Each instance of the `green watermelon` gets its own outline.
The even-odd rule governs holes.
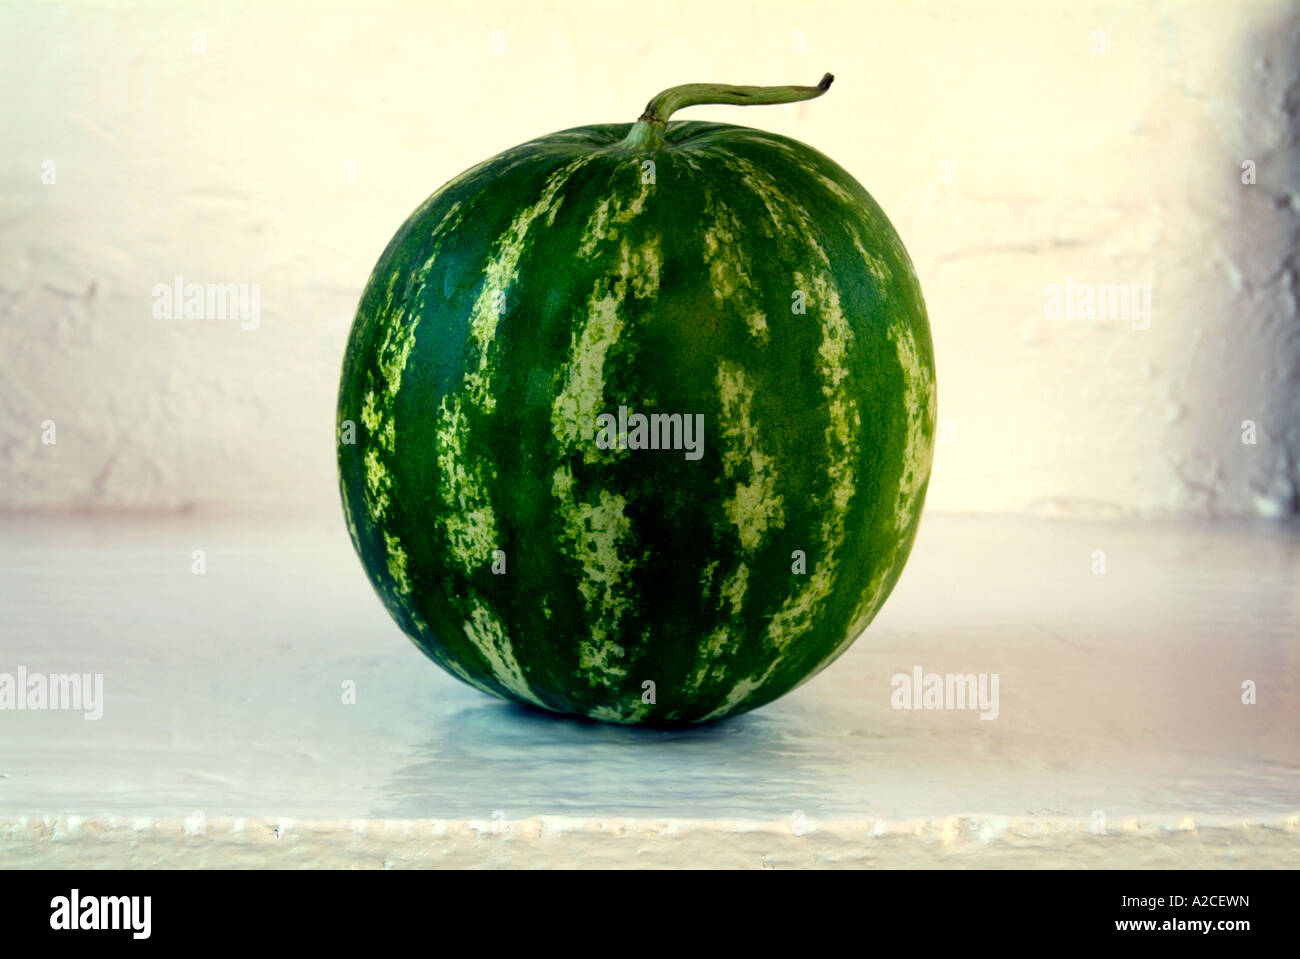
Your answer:
[[[933,354],[926,310],[911,260],[881,208],[846,170],[806,144],[757,129],[711,122],[667,122],[671,112],[694,103],[780,103],[813,98],[830,86],[829,74],[817,87],[683,86],[657,96],[637,123],[584,126],[537,138],[481,163],[439,189],[410,216],[380,257],[361,297],[343,365],[338,406],[340,488],[349,533],[369,577],[392,616],[421,650],[447,671],[484,692],[554,712],[613,722],[676,725],[715,720],[769,703],[826,667],[865,629],[895,585],[914,540],[932,463],[935,410]]]

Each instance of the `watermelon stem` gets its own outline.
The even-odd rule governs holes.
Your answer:
[[[819,97],[828,90],[835,77],[827,72],[816,86],[743,86],[701,83],[680,85],[665,90],[649,101],[643,113],[632,127],[624,141],[624,145],[645,148],[663,147],[667,122],[673,113],[686,107],[703,104],[765,105],[804,101]]]

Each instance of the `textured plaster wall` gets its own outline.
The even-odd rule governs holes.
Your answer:
[[[1300,244],[1300,11],[1286,3],[638,3],[620,3],[245,4],[5,5],[0,12],[0,357],[0,508],[221,508],[335,511],[332,412],[340,356],[360,288],[388,238],[425,195],[466,167],[532,136],[587,122],[632,121],[650,95],[675,82],[812,83],[827,69],[838,76],[832,92],[814,103],[768,108],[697,107],[687,116],[763,126],[814,144],[857,176],[889,213],[914,258],[929,305],[937,353],[941,424],[931,508],[1091,513],[1288,513],[1297,510],[1300,416],[1296,251]],[[155,319],[152,289],[175,278],[260,285],[260,322]],[[1067,284],[1150,284],[1150,318],[1045,316],[1044,287]],[[1244,420],[1254,422],[1255,444],[1242,443]]]

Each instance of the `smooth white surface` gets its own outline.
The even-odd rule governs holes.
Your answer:
[[[672,733],[561,720],[494,701],[444,674],[405,640],[371,593],[339,523],[236,522],[208,517],[5,519],[0,536],[0,671],[103,672],[105,709],[99,722],[69,712],[0,711],[0,865],[72,865],[617,865],[1300,865],[1300,529],[1293,525],[1083,523],[927,515],[909,568],[880,617],[841,660],[793,694],[756,712],[705,728]],[[889,678],[920,665],[925,671],[999,674],[1000,716],[984,722],[973,712],[894,711]],[[1257,684],[1257,705],[1241,704],[1244,680]],[[206,551],[206,575],[191,573],[194,549]],[[357,704],[341,703],[343,682],[356,682]],[[1107,573],[1094,574],[1095,550],[1104,550]]]
[[[1271,2],[934,3],[860,2],[473,2],[330,4],[262,0],[256,3],[5,5],[0,10],[0,120],[7,160],[0,172],[0,410],[0,506],[161,508],[216,503],[335,513],[332,419],[342,349],[363,282],[391,235],[425,197],[465,168],[537,135],[590,122],[630,122],[663,87],[682,82],[811,83],[829,69],[838,79],[826,98],[787,108],[700,107],[682,114],[787,133],[830,155],[863,183],[895,223],[917,267],[935,331],[941,441],[929,499],[932,509],[1086,514],[1278,514],[1297,510],[1300,404],[1296,293],[1300,182],[1296,6]],[[154,320],[152,289],[181,275],[191,282],[260,284],[260,327],[243,333],[236,320]],[[1151,328],[1137,331],[1124,319],[1045,319],[1043,288],[1069,280],[1089,284],[1152,284]],[[41,445],[43,421],[57,423],[58,445]],[[1256,423],[1258,444],[1241,444],[1242,421]],[[1256,164],[1256,184],[1241,184],[1244,161]],[[55,163],[56,183],[41,182],[45,162]]]

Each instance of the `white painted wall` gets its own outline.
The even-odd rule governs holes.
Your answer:
[[[812,83],[827,69],[838,77],[826,98],[787,108],[699,107],[684,115],[768,127],[811,143],[851,170],[888,211],[916,262],[930,309],[938,360],[941,430],[931,509],[1102,513],[1284,513],[1296,510],[1300,444],[1300,345],[1296,301],[1300,214],[1298,12],[1284,3],[671,3],[482,3],[357,4],[356,9],[278,2],[138,6],[6,4],[0,12],[0,123],[5,151],[0,177],[0,508],[173,507],[337,511],[331,432],[339,361],[359,291],[385,242],[421,199],[463,168],[535,135],[588,122],[630,121],[659,89],[679,82]],[[173,279],[261,284],[261,323],[155,320],[152,288]],[[1044,286],[1075,283],[1151,284],[1151,320],[1045,318]],[[1242,444],[1242,420],[1257,423],[1257,444]],[[45,420],[55,421],[57,444],[41,443]],[[1246,160],[1256,163],[1256,184],[1240,182]]]

